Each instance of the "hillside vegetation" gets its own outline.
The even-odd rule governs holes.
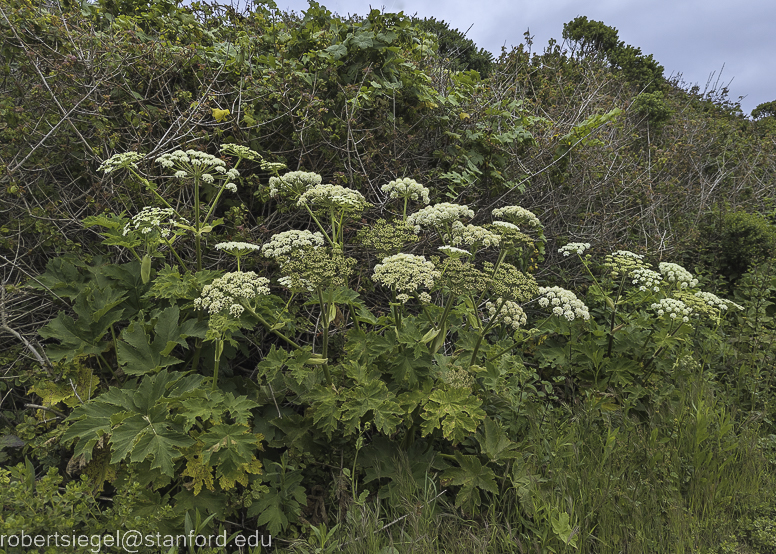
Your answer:
[[[619,40],[616,29],[581,16],[567,24],[543,50],[527,42],[493,57],[444,22],[377,11],[344,19],[314,2],[302,16],[261,1],[243,14],[226,5],[133,0],[36,4],[26,0],[8,0],[0,6],[0,264],[3,268],[0,313],[0,535],[144,533],[229,536],[230,547],[145,543],[140,552],[609,552],[776,553],[776,428],[774,424],[774,356],[776,113],[771,101],[746,116],[721,86],[701,88],[666,77],[657,59]],[[255,532],[274,537],[272,548],[232,541]]]

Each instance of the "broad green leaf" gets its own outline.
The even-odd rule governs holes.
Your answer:
[[[338,60],[343,57],[347,55],[348,51],[346,47],[342,44],[336,44],[331,46],[330,46],[324,50],[327,53],[335,60]]]
[[[476,456],[466,455],[456,451],[453,455],[459,467],[448,468],[442,475],[443,482],[447,481],[449,484],[461,487],[455,502],[457,506],[466,508],[470,511],[481,504],[479,490],[483,490],[495,495],[499,494],[495,478],[495,474],[491,469],[483,465]]]
[[[230,482],[238,481],[245,485],[245,470],[243,466],[251,463],[260,447],[260,437],[251,433],[247,425],[237,424],[221,424],[215,426],[198,438],[203,444],[202,461],[216,467],[216,476],[220,479]]]
[[[401,423],[401,416],[404,412],[400,406],[395,400],[395,395],[387,389],[386,385],[382,381],[375,379],[363,385],[357,386],[347,392],[341,408],[341,414],[342,421],[346,428],[346,434],[357,431],[363,418],[367,413],[371,412],[377,430],[387,435],[392,434]]]
[[[508,438],[499,424],[490,418],[485,418],[482,432],[477,434],[477,439],[480,445],[482,452],[493,462],[501,462],[505,460],[512,459],[518,456],[517,445]]]
[[[181,360],[170,355],[175,346],[187,346],[186,339],[191,333],[199,334],[194,321],[184,322],[183,326],[178,325],[180,311],[178,307],[174,306],[165,309],[159,314],[154,329],[154,338],[152,343],[142,321],[135,321],[121,333],[122,340],[117,343],[117,351],[119,364],[124,367],[124,372],[131,375],[141,375],[157,371],[162,368],[182,362]]]
[[[423,436],[430,434],[437,428],[441,428],[444,437],[456,444],[460,442],[465,438],[473,434],[486,415],[480,407],[482,401],[477,397],[471,394],[471,390],[463,388],[455,388],[447,391],[438,389],[432,393],[421,414],[425,421],[421,426]]]

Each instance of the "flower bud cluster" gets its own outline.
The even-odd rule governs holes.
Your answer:
[[[414,293],[421,287],[429,289],[433,287],[435,279],[438,279],[441,275],[432,262],[426,261],[425,257],[409,254],[401,253],[384,258],[381,264],[377,264],[374,268],[374,280],[401,293]]]
[[[610,273],[610,277],[617,278],[623,275],[631,275],[636,269],[649,269],[648,264],[643,261],[643,255],[636,254],[632,252],[624,250],[618,250],[606,256],[603,265]]]
[[[359,212],[370,206],[361,193],[355,190],[346,188],[340,185],[324,184],[319,184],[302,193],[297,202],[297,206],[310,205],[321,208],[334,208],[352,212]]]
[[[407,225],[414,228],[415,234],[420,233],[422,228],[431,229],[447,225],[462,218],[470,218],[474,217],[474,212],[465,205],[461,205],[445,202],[426,207],[408,216],[407,221]]]
[[[486,305],[490,318],[496,322],[505,324],[516,330],[527,323],[527,316],[519,304],[511,301],[499,298],[495,304],[487,301]],[[501,306],[500,310],[496,307]]]
[[[558,253],[562,253],[564,257],[568,257],[571,253],[575,253],[581,256],[586,250],[591,248],[591,243],[578,243],[569,243],[565,245],[558,250]]]
[[[568,321],[572,321],[578,317],[587,320],[591,319],[588,309],[582,301],[572,292],[560,287],[555,286],[553,287],[539,287],[539,294],[543,296],[537,301],[541,307],[545,307],[552,306],[553,315],[560,317],[565,317]]]
[[[533,239],[524,233],[521,232],[519,227],[512,223],[501,221],[494,221],[490,226],[491,231],[499,235],[500,239],[500,243],[499,246],[503,248],[511,248],[531,244],[533,244]]]
[[[367,226],[358,231],[356,239],[360,243],[375,250],[378,258],[382,258],[399,252],[406,245],[410,243],[418,242],[419,238],[400,221],[388,222],[384,219],[378,219],[373,225]]]
[[[450,234],[444,234],[442,238],[444,242],[449,243],[456,247],[463,245],[477,248],[481,246],[487,247],[500,245],[500,235],[494,233],[482,227],[469,224],[465,226],[459,221],[454,221],[452,225],[452,229]]]
[[[219,151],[223,154],[230,155],[243,159],[247,159],[253,161],[261,161],[263,156],[246,146],[234,144],[222,144]]]
[[[294,171],[285,174],[279,177],[271,177],[269,181],[269,186],[270,196],[273,197],[290,193],[294,193],[298,195],[307,190],[322,183],[322,179],[321,175],[312,172]]]
[[[385,193],[389,194],[390,198],[395,199],[397,198],[415,200],[413,201],[422,200],[424,204],[430,203],[429,196],[429,189],[419,183],[413,179],[408,178],[404,178],[391,181],[387,184],[382,186],[381,190]]]
[[[279,260],[289,257],[295,251],[307,247],[317,248],[324,245],[324,236],[319,232],[312,232],[308,230],[290,230],[273,235],[269,241],[261,247],[262,254],[267,257]]]
[[[194,304],[197,309],[207,310],[209,314],[214,315],[227,311],[233,317],[239,317],[244,310],[241,300],[250,300],[256,297],[270,294],[268,278],[260,277],[254,272],[233,272],[224,275],[214,280],[211,284],[204,286],[200,297],[194,300]]]
[[[445,374],[444,372],[442,379],[451,389],[470,389],[474,383],[474,378],[466,369],[455,366],[448,370]]]
[[[661,286],[659,286],[663,279],[661,274],[650,269],[643,268],[641,269],[636,269],[631,272],[630,277],[632,277],[632,284],[637,285],[640,291],[646,291],[650,289],[655,292],[659,292]]]
[[[535,298],[539,290],[538,284],[533,276],[524,273],[511,264],[502,261],[497,270],[491,262],[484,262],[483,267],[484,273],[489,276],[489,280],[488,287],[491,292],[492,297],[501,297],[523,303]]]
[[[148,236],[153,230],[158,230],[161,236],[167,238],[170,234],[170,229],[166,227],[176,224],[173,208],[166,208],[150,207],[146,206],[137,214],[132,219],[125,227],[122,234],[126,236],[130,231],[139,230],[141,234]]]
[[[137,169],[136,163],[144,158],[144,155],[133,151],[121,153],[112,156],[106,160],[99,166],[98,171],[102,171],[107,174],[118,169],[130,167]]]
[[[691,273],[678,264],[666,262],[660,262],[659,267],[660,271],[668,282],[678,284],[679,288],[682,289],[690,287],[694,287],[698,284],[698,280],[694,278]]]
[[[692,308],[680,300],[672,298],[663,298],[659,302],[651,304],[651,308],[656,311],[658,317],[666,316],[672,319],[680,318],[685,323],[689,321],[689,317],[692,313]]]
[[[537,216],[532,212],[520,206],[506,206],[501,208],[497,208],[492,211],[493,216],[509,220],[513,223],[520,225],[525,225],[534,229],[541,229],[543,226]]]

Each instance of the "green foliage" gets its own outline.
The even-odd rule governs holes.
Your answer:
[[[762,103],[755,107],[751,113],[752,119],[758,119],[770,117],[776,115],[776,101]]]
[[[2,299],[2,330],[24,347],[10,349],[8,378],[0,382],[3,404],[0,456],[15,461],[24,456],[86,476],[61,483],[53,472],[35,482],[33,467],[17,465],[0,504],[31,518],[47,512],[79,529],[98,529],[118,517],[96,505],[95,490],[152,526],[191,530],[236,521],[289,537],[310,535],[303,549],[390,552],[439,550],[432,541],[444,536],[453,551],[513,550],[571,552],[700,550],[728,542],[766,546],[773,516],[763,499],[772,493],[767,434],[772,432],[773,278],[766,265],[745,273],[751,263],[771,257],[773,233],[750,212],[767,210],[773,151],[765,107],[756,126],[740,119],[724,98],[667,84],[655,59],[619,42],[616,29],[581,17],[564,26],[564,37],[577,43],[580,56],[569,57],[554,43],[534,57],[519,47],[496,62],[445,23],[371,11],[366,17],[339,18],[315,2],[301,19],[260,3],[249,15],[221,6],[106,1],[53,12],[14,0],[0,25],[7,80],[0,106],[0,159],[12,160],[0,180],[3,257],[15,273],[39,274],[18,298]],[[427,183],[432,201],[468,202],[478,224],[517,195],[542,218],[525,231],[487,226],[501,241],[439,256],[439,236],[405,228],[406,210],[380,194],[380,186],[399,175]],[[646,257],[615,274],[616,250],[633,243],[661,260],[689,245],[700,229],[718,261],[740,276],[728,315],[663,275],[655,287],[639,289],[633,270],[650,268]],[[274,197],[263,183],[284,164],[265,162],[258,150],[365,197],[353,211],[336,203],[294,214],[297,205]],[[374,279],[374,261],[401,252],[429,256],[439,278],[399,291]],[[176,146],[241,167],[233,188],[202,170],[172,177],[152,161]],[[307,228],[325,233],[330,243],[271,264],[256,251],[269,233]],[[594,241],[595,255],[577,264],[557,264],[551,242]],[[235,264],[212,246],[219,241],[248,243],[234,272],[249,289],[228,289],[224,275]],[[566,308],[541,291],[550,275],[579,295]],[[722,198],[735,208],[705,229],[695,221]],[[681,300],[695,315],[671,319],[652,305]],[[172,222],[139,221],[140,206],[173,211]],[[110,173],[98,171],[114,152],[139,151]],[[97,48],[105,54],[96,66],[83,55]],[[619,117],[628,106],[641,117]],[[61,505],[78,508],[75,520]],[[546,256],[550,273],[536,266]]]
[[[434,35],[437,41],[439,54],[443,59],[450,61],[452,71],[464,71],[473,70],[478,72],[482,78],[488,78],[493,64],[493,55],[489,52],[482,48],[478,48],[476,44],[457,29],[451,29],[447,22],[432,18],[414,19],[415,24],[420,28]]]
[[[702,228],[704,238],[699,248],[701,261],[715,273],[722,275],[731,283],[737,281],[752,266],[768,260],[776,254],[776,230],[770,221],[759,213],[749,213],[743,210],[732,210],[719,208],[710,214]]]

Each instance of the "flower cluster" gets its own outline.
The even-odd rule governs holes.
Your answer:
[[[356,241],[368,247],[375,249],[379,258],[381,259],[392,254],[398,253],[406,244],[417,242],[419,238],[400,221],[390,223],[383,219],[379,219],[373,225],[365,227],[358,231]]]
[[[525,313],[518,303],[498,298],[497,303],[487,302],[486,305],[490,318],[495,322],[502,323],[511,327],[516,330],[527,323],[527,318]]]
[[[662,317],[665,315],[672,319],[681,318],[684,323],[689,322],[689,317],[692,313],[692,308],[690,307],[681,300],[670,298],[663,298],[659,302],[651,304],[651,308],[656,311],[658,317]]]
[[[458,256],[452,256],[442,259],[437,256],[432,256],[431,260],[441,272],[442,276],[439,281],[451,293],[456,296],[463,296],[478,295],[487,291],[492,282],[485,273],[478,269],[472,264],[464,261]]]
[[[678,284],[679,288],[682,289],[690,287],[694,287],[698,284],[698,280],[694,278],[691,273],[678,264],[666,262],[660,262],[659,267],[660,271],[668,282]]]
[[[438,279],[441,275],[432,262],[426,261],[425,257],[409,254],[401,253],[384,258],[381,264],[377,264],[374,268],[374,280],[401,293],[414,293],[421,287],[429,289],[433,287],[435,279]]]
[[[223,154],[230,155],[243,159],[247,159],[253,161],[262,161],[262,156],[253,150],[243,145],[231,144],[222,144],[219,151]]]
[[[643,261],[643,256],[629,251],[622,250],[618,250],[606,256],[603,265],[610,273],[610,277],[617,278],[623,275],[631,275],[636,269],[649,269],[648,264]]]
[[[288,258],[282,261],[282,269],[285,276],[289,277],[288,283],[291,290],[298,291],[330,286],[347,286],[347,281],[357,261],[353,258],[345,258],[341,249],[334,249],[329,253],[327,249],[310,246],[305,246],[299,249],[292,251]]]
[[[355,190],[346,188],[340,185],[323,184],[319,184],[305,191],[299,198],[297,202],[297,206],[312,205],[321,208],[334,208],[351,212],[359,212],[370,206],[361,193]]]
[[[457,366],[454,366],[442,375],[442,380],[452,389],[471,389],[471,388],[475,381],[473,376],[465,369]]]
[[[521,232],[519,227],[512,223],[501,221],[495,221],[489,226],[491,231],[499,235],[500,239],[500,247],[505,248],[513,248],[534,243],[532,238]]]
[[[173,176],[179,179],[199,177],[205,184],[213,184],[217,179],[225,181],[224,187],[231,192],[236,192],[237,188],[236,183],[230,182],[239,178],[240,172],[233,168],[227,170],[225,162],[215,156],[196,150],[190,149],[185,151],[179,150],[160,155],[156,160],[166,169],[176,169]]]
[[[437,228],[444,225],[448,225],[462,218],[470,218],[474,217],[474,212],[465,205],[461,205],[445,202],[426,207],[408,216],[407,221],[407,225],[414,228],[415,234],[420,233],[422,228]]]
[[[107,159],[99,166],[98,171],[103,171],[107,174],[118,169],[131,167],[137,169],[136,163],[144,158],[144,155],[133,151],[116,154]]]
[[[419,183],[413,179],[408,178],[404,178],[391,181],[387,184],[382,186],[381,190],[385,193],[389,194],[390,198],[398,198],[414,200],[422,200],[424,204],[430,203],[429,196],[429,189]]]
[[[159,156],[156,161],[166,168],[178,167],[184,170],[189,170],[190,173],[194,173],[194,167],[203,170],[210,168],[224,167],[226,165],[224,161],[212,155],[196,150],[190,149],[185,151],[180,150],[176,150],[170,153],[166,153]]]
[[[519,270],[513,265],[502,261],[497,270],[491,262],[483,262],[484,273],[490,276],[489,285],[488,287],[494,297],[501,297],[523,303],[535,297],[538,293],[539,289],[536,280],[530,275],[524,273]]]
[[[568,321],[572,321],[578,317],[587,320],[591,319],[588,309],[582,301],[572,292],[560,287],[555,286],[553,287],[540,287],[539,292],[542,296],[538,302],[541,307],[545,307],[552,306],[553,314],[559,317],[565,317]]]
[[[319,232],[312,232],[308,230],[290,230],[273,235],[269,241],[261,247],[262,254],[267,257],[280,260],[289,257],[294,251],[302,249],[306,247],[318,248],[324,245],[324,236]]]
[[[632,284],[637,285],[640,291],[645,291],[650,289],[657,293],[661,288],[659,286],[663,279],[661,274],[652,270],[644,268],[636,269],[631,272],[630,277],[632,277]]]
[[[170,229],[166,226],[173,226],[177,220],[173,217],[175,213],[172,208],[166,208],[150,207],[146,206],[137,214],[132,219],[125,227],[122,234],[125,236],[130,232],[136,230],[146,237],[156,229],[162,237],[167,238],[170,234]]]
[[[316,290],[309,281],[303,278],[300,278],[295,280],[288,276],[278,278],[278,284],[294,293],[303,292],[313,292]]]
[[[457,258],[465,256],[470,256],[471,252],[467,250],[451,246],[441,246],[437,248],[448,256],[453,258]]]
[[[239,317],[244,310],[241,300],[250,300],[258,296],[270,295],[269,280],[252,272],[233,272],[216,279],[209,285],[204,286],[200,297],[194,300],[194,304],[197,309],[207,310],[209,314],[214,315],[226,311],[233,317]]]
[[[482,246],[487,247],[500,245],[500,235],[494,233],[482,227],[469,224],[465,226],[459,221],[453,221],[451,233],[443,235],[442,240],[456,247],[465,245],[476,248]]]
[[[492,216],[506,219],[518,225],[522,224],[535,229],[539,229],[544,228],[536,215],[532,212],[520,206],[506,206],[501,208],[497,208],[492,211]]]
[[[225,251],[233,255],[243,255],[260,250],[261,246],[250,243],[230,241],[231,242],[224,242],[216,244],[215,249]]]
[[[700,291],[702,292],[696,292],[694,296],[698,297],[711,307],[724,312],[730,308],[735,308],[739,310],[744,310],[744,307],[732,301],[720,298],[712,293]]]
[[[269,191],[271,197],[291,193],[295,195],[299,195],[308,189],[321,184],[323,178],[318,173],[299,171],[294,171],[285,174],[279,177],[271,177],[269,181]]]
[[[557,252],[563,254],[564,257],[568,257],[571,253],[575,253],[581,256],[586,250],[591,248],[591,243],[569,243],[559,249]]]

